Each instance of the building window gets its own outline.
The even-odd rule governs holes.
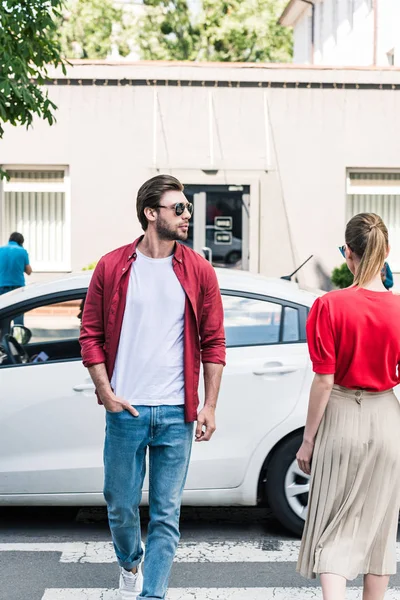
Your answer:
[[[69,180],[67,168],[9,168],[5,167],[9,179],[3,181],[2,187],[1,208],[3,226],[2,233],[3,243],[7,241],[10,232],[17,231],[23,234],[33,270],[41,272],[70,270],[70,236],[69,213]]]
[[[355,215],[362,212],[373,212],[381,216],[387,227],[389,232],[389,239],[391,250],[388,261],[392,269],[397,272],[400,272],[400,172],[349,172],[347,180],[347,217],[350,218]]]

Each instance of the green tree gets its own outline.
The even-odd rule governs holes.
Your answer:
[[[351,272],[348,268],[346,263],[343,263],[341,266],[334,269],[331,276],[332,283],[339,288],[347,288],[353,284],[353,276]]]
[[[203,0],[202,9],[195,19],[191,14],[186,0],[143,0],[147,9],[138,21],[137,28],[137,40],[143,59],[202,60],[236,62],[287,62],[292,57],[292,32],[278,24],[278,18],[287,0]]]
[[[203,0],[203,9],[201,58],[214,61],[249,62],[289,62],[292,55],[292,32],[278,24],[278,19],[287,0]]]
[[[91,271],[95,269],[98,261],[95,261],[82,268],[83,271]]]
[[[116,6],[114,0],[70,0],[65,3],[65,8],[59,21],[59,34],[63,51],[68,58],[85,59],[105,59],[110,55],[114,44],[120,56],[126,56],[130,51],[128,43],[131,32],[128,22],[128,16],[122,8]]]
[[[1,0],[0,7],[0,139],[4,134],[3,123],[30,126],[35,115],[47,120],[50,125],[54,122],[55,104],[50,101],[47,90],[43,86],[47,77],[49,65],[56,66],[61,65],[65,73],[65,68],[56,35],[57,29],[55,19],[59,18],[62,0]],[[5,175],[0,171],[0,177]]]
[[[146,60],[196,60],[200,45],[200,29],[193,21],[188,5],[187,0],[144,0],[145,10],[142,17],[138,19],[136,26],[136,39],[138,43],[142,58]]]

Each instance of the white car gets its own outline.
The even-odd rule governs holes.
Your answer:
[[[217,270],[224,303],[227,344],[227,365],[224,372],[217,414],[217,431],[209,443],[195,444],[183,500],[185,505],[268,505],[277,518],[289,529],[297,534],[301,532],[307,508],[309,480],[297,467],[295,455],[301,443],[312,373],[306,345],[305,330],[306,317],[316,295],[300,289],[295,283],[225,269]],[[0,505],[102,505],[103,468],[102,458],[105,418],[104,409],[97,404],[93,384],[81,360],[79,343],[80,315],[91,274],[87,272],[50,282],[33,284],[0,296]],[[142,501],[147,503],[147,483]]]

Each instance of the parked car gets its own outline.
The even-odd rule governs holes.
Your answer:
[[[223,263],[228,266],[234,266],[242,259],[242,240],[232,235],[232,232],[212,225],[206,225],[206,235],[205,244],[211,251],[212,263],[218,263],[221,267]],[[194,225],[193,221],[189,221],[189,232],[187,240],[183,242],[183,244],[193,249],[193,231]],[[222,234],[223,236],[227,236],[227,241],[218,241],[218,234]]]
[[[268,505],[282,524],[297,534],[301,533],[307,509],[309,479],[297,467],[295,455],[301,443],[312,373],[306,346],[305,325],[308,311],[315,298],[314,294],[300,289],[295,283],[224,269],[217,270],[224,304],[227,345],[227,365],[224,372],[217,415],[217,431],[210,443],[195,445],[183,500],[185,505]],[[102,489],[103,479],[102,452],[104,429],[104,408],[98,406],[89,374],[82,364],[78,340],[81,313],[91,274],[87,272],[51,282],[33,284],[0,296],[0,505],[95,505],[103,503]],[[24,314],[24,326],[14,324],[15,317]],[[147,483],[143,500],[147,503]]]
[[[222,262],[228,265],[234,265],[240,261],[242,257],[242,240],[232,235],[232,233],[211,225],[206,225],[206,246],[210,248],[212,252],[212,259],[217,262]],[[218,234],[226,235],[231,238],[228,243],[218,243],[217,238]]]

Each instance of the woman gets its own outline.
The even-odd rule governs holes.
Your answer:
[[[389,251],[387,229],[379,215],[364,213],[353,217],[347,225],[345,236],[346,244],[342,249],[355,283],[349,288],[325,294],[314,303],[307,322],[307,336],[315,377],[311,388],[308,414],[303,443],[297,455],[300,470],[312,476],[308,514],[302,541],[297,569],[305,577],[313,578],[320,574],[324,600],[341,600],[345,598],[346,582],[364,573],[364,600],[383,600],[390,576],[396,572],[396,540],[400,499],[400,406],[392,388],[399,383],[398,366],[400,359],[400,298],[384,288],[381,277],[381,270]]]

